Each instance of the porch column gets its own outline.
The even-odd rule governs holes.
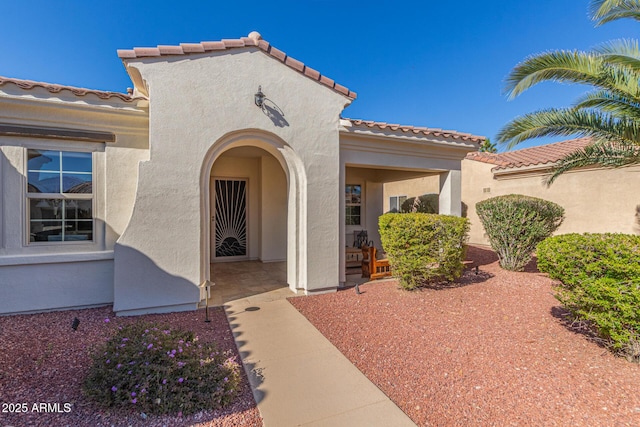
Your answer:
[[[439,174],[440,180],[439,209],[439,214],[461,216],[461,170],[450,170]]]

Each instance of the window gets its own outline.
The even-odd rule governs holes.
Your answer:
[[[361,185],[346,185],[345,193],[346,211],[346,225],[361,225]]]
[[[401,210],[402,204],[407,200],[407,196],[391,196],[389,200],[390,200],[389,208],[390,212],[400,212]]]
[[[79,152],[27,149],[27,209],[29,242],[55,242],[92,241],[94,228],[93,213],[93,171],[92,152]]]

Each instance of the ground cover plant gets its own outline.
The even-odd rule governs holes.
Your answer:
[[[13,411],[0,412],[0,424],[16,426],[60,426],[93,427],[128,426],[136,427],[237,426],[263,426],[245,371],[240,369],[241,378],[237,394],[231,403],[220,409],[210,408],[190,414],[179,412],[163,415],[155,415],[141,410],[138,403],[122,407],[106,407],[87,397],[83,392],[83,385],[92,368],[92,354],[96,348],[103,345],[123,327],[143,321],[171,325],[171,329],[189,330],[197,335],[199,344],[215,343],[220,352],[229,352],[240,360],[233,336],[223,309],[219,307],[209,309],[209,323],[205,323],[203,311],[146,315],[131,317],[116,317],[110,307],[51,312],[26,315],[0,316],[0,325],[2,349],[0,353],[0,403],[13,403]],[[49,403],[45,410],[34,410],[42,403]],[[76,331],[72,328],[75,317],[79,320]]]
[[[587,234],[560,235],[547,239],[538,245],[537,253],[539,269],[560,282],[556,289],[556,297],[572,314],[578,320],[587,322],[604,341],[605,345],[635,361],[640,362],[640,236],[619,234]]]
[[[446,281],[456,280],[462,274],[466,240],[469,227],[468,219],[464,218],[442,215],[418,213],[389,213],[379,217],[379,230],[382,244],[390,264],[393,276],[399,279],[400,286],[409,290]]]
[[[145,322],[139,322],[121,327],[103,346],[99,346],[93,356],[93,363],[84,387],[87,396],[108,407],[130,407],[134,405],[140,411],[157,414],[176,413],[190,414],[205,409],[219,409],[230,403],[236,394],[240,379],[240,366],[228,352],[221,352],[214,343],[199,343],[197,337],[191,332]]]
[[[501,267],[507,270],[516,271],[521,271],[529,262],[537,244],[550,236],[561,224],[564,218],[564,209],[555,203],[541,199],[522,195],[512,194],[511,195],[499,196],[482,201],[476,204],[476,211],[488,236],[491,246],[498,256]]]

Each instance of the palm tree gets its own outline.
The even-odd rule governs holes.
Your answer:
[[[591,165],[598,165],[606,167],[619,167],[640,163],[640,50],[636,39],[610,42],[590,51],[553,51],[531,56],[515,67],[507,78],[506,90],[511,100],[533,86],[544,81],[585,84],[593,87],[592,91],[579,98],[572,107],[545,109],[518,117],[503,127],[497,137],[499,143],[506,144],[509,149],[525,140],[545,136],[589,136],[594,141],[583,149],[570,154],[559,161],[547,181],[549,185],[560,175],[568,170]],[[622,18],[640,19],[640,0],[592,0],[590,7],[592,18],[599,24]]]

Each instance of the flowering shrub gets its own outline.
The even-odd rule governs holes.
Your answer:
[[[181,412],[187,414],[206,409],[216,409],[231,403],[239,386],[240,378],[240,368],[233,358],[219,352],[214,343],[200,343],[194,333],[162,327],[149,323],[140,322],[119,328],[115,335],[93,355],[93,364],[84,384],[85,395],[109,407],[134,407],[141,412],[160,414]]]

